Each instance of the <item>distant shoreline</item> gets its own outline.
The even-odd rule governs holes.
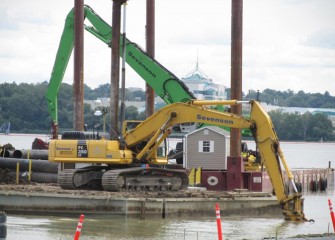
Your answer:
[[[50,137],[51,140],[51,134],[35,133],[11,133],[7,134],[3,133],[0,133],[0,136],[33,136],[45,138],[46,137]],[[316,141],[289,141],[279,140],[280,143],[293,144],[319,143],[326,144],[334,144],[335,142],[335,141],[322,141],[324,142]],[[242,139],[242,142],[254,142],[254,140],[253,139],[249,139],[245,140]],[[168,138],[171,139],[179,139],[181,140],[183,138]]]

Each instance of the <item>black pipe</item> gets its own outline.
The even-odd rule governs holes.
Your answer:
[[[13,151],[9,150],[2,150],[0,153],[0,157],[5,157],[6,158],[13,157]]]
[[[0,168],[16,169],[17,165],[18,162],[19,164],[20,171],[29,171],[29,160],[27,159],[7,158],[1,158],[0,156]],[[58,173],[58,163],[54,163],[42,160],[31,160],[32,162],[31,169],[34,173],[35,172]]]
[[[58,178],[58,174],[56,173],[38,172],[34,172],[34,170],[31,174],[31,182],[42,183],[57,183]],[[20,171],[19,174],[19,181],[22,182],[27,182],[28,180],[28,172],[24,171]],[[8,174],[15,182],[16,176],[16,171],[11,170]]]
[[[30,150],[15,150],[13,153],[13,157],[16,158],[28,159],[28,151],[29,153],[29,159],[35,159],[48,160],[48,150],[38,150],[32,149]]]
[[[0,239],[6,239],[7,235],[7,228],[6,224],[7,220],[7,216],[5,212],[1,211],[0,212]]]

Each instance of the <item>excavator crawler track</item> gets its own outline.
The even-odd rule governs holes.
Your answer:
[[[88,168],[72,169],[65,169],[59,173],[58,178],[58,182],[61,188],[73,190],[74,189],[88,189],[97,190],[102,189],[101,184],[101,179],[103,172],[103,168],[99,167],[86,167]]]
[[[104,190],[109,191],[175,191],[187,189],[188,185],[188,176],[184,171],[180,170],[169,170],[158,168],[153,168],[133,168],[113,170],[106,171],[103,175],[102,180],[102,186]]]
[[[58,183],[62,189],[76,189],[73,182],[73,177],[76,171],[76,169],[65,169],[59,173],[58,176]]]
[[[58,182],[61,188],[73,190],[76,189],[83,189],[113,191],[178,191],[187,189],[188,185],[188,176],[183,170],[175,169],[151,168],[153,167],[147,168],[135,167],[131,168],[107,170],[103,168],[95,167],[87,167],[89,168],[71,169],[66,169],[60,172],[58,178]]]

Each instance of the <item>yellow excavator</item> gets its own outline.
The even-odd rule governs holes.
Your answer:
[[[286,219],[294,221],[307,221],[302,210],[302,195],[297,190],[291,172],[287,165],[271,120],[267,113],[263,110],[259,102],[253,100],[248,103],[252,106],[249,118],[226,112],[222,112],[209,108],[214,105],[230,105],[241,104],[238,100],[218,101],[212,101],[192,100],[186,103],[173,103],[161,109],[141,123],[125,122],[123,129],[123,136],[117,139],[111,140],[103,136],[93,139],[82,132],[73,132],[64,135],[64,139],[51,140],[49,146],[49,161],[61,163],[86,163],[90,166],[74,169],[65,169],[59,173],[59,183],[62,188],[69,189],[95,189],[99,188],[108,191],[147,190],[167,190],[176,191],[188,188],[188,177],[184,170],[178,169],[170,169],[166,166],[168,162],[166,152],[160,147],[169,135],[175,125],[188,122],[194,122],[240,129],[250,129],[252,133],[266,170],[271,180],[276,197],[281,205]],[[288,193],[282,173],[283,166],[295,193]]]

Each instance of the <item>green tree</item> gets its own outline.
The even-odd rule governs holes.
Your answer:
[[[308,127],[309,129],[310,118],[311,120],[312,114],[309,112],[307,112],[302,115],[302,133],[303,131],[302,136],[303,134],[302,139],[303,140],[305,141],[307,138],[307,134],[309,130]]]
[[[306,140],[315,141],[321,140],[321,139],[325,141],[331,141],[335,140],[334,131],[334,129],[331,122],[326,115],[321,113],[312,114],[308,125],[308,132],[307,130]]]
[[[306,102],[306,95],[303,91],[299,91],[298,94],[291,95],[291,96],[286,99],[287,105],[287,106],[292,107],[308,107],[308,102]]]
[[[129,106],[125,108],[125,119],[128,120],[134,120],[138,119],[138,114],[139,116],[138,109],[134,106]]]
[[[294,113],[285,113],[280,110],[270,111],[269,114],[272,120],[275,129],[280,140],[293,141],[303,140],[310,141],[319,141],[321,138],[325,141],[331,141],[335,140],[335,136],[334,129],[331,122],[326,115],[322,114],[312,114],[308,112],[304,114]]]
[[[47,104],[45,95],[49,84],[46,81],[38,84],[31,84],[23,83],[19,84],[13,83],[0,83],[0,124],[7,122],[11,122],[11,131],[18,132],[27,132],[50,131],[51,118],[47,108]],[[271,117],[279,138],[282,140],[298,140],[317,141],[322,138],[325,141],[335,141],[334,130],[330,121],[326,115],[306,113],[305,114],[291,113],[286,113],[280,110],[269,112]],[[327,90],[324,94],[316,93],[307,93],[300,91],[296,94],[292,90],[282,91],[267,89],[260,94],[260,101],[281,106],[303,106],[316,108],[320,107],[327,108],[335,108],[335,97],[331,96]],[[60,129],[73,129],[73,86],[65,83],[63,83],[60,88],[58,96],[58,120]],[[85,85],[85,98],[96,99],[99,97],[109,97],[110,91],[110,84],[104,84],[95,89],[92,89]],[[126,108],[126,119],[145,120],[145,112],[138,113],[138,109],[134,107]],[[94,112],[88,105],[84,105],[84,119],[91,130],[95,122]],[[132,92],[126,89],[126,100],[133,100],[138,97],[141,101],[145,99],[145,93],[141,91]],[[257,98],[257,91],[252,90],[244,97],[253,99]],[[110,122],[110,117],[107,113],[106,123]]]

